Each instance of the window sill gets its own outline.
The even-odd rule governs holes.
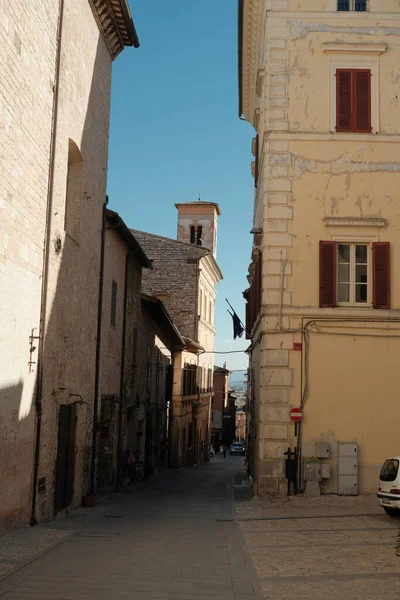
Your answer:
[[[349,304],[341,303],[334,307],[335,308],[355,309],[359,309],[363,310],[368,309],[368,310],[373,309],[373,306],[370,304]]]

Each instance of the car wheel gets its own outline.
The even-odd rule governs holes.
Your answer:
[[[383,507],[386,513],[387,514],[392,517],[399,517],[400,515],[400,510],[398,509],[387,507],[383,506],[385,507]]]

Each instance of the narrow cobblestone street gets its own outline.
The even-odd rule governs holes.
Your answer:
[[[18,569],[0,583],[0,597],[4,600],[141,600],[149,599],[160,600],[253,600],[262,597],[255,581],[251,564],[240,529],[233,519],[232,490],[232,477],[242,466],[242,458],[228,457],[225,461],[216,457],[211,464],[178,471],[166,471],[154,477],[136,492],[119,503],[97,510],[96,516],[87,518],[88,509],[78,509],[42,531],[49,538],[54,530],[54,547],[35,560],[29,554],[25,557],[30,563]],[[41,531],[39,527],[30,531],[40,540]]]

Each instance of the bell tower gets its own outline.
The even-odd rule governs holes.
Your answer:
[[[210,250],[215,259],[216,258],[217,242],[217,225],[218,217],[221,213],[218,203],[202,201],[199,197],[198,201],[174,204],[178,211],[178,217],[177,240],[204,247]]]

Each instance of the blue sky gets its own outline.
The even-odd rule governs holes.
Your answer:
[[[253,180],[250,174],[252,127],[238,118],[237,51],[237,0],[168,0],[130,0],[131,11],[141,44],[139,49],[126,48],[113,65],[113,77],[108,182],[110,208],[117,210],[130,227],[176,238],[177,214],[174,203],[196,200],[200,193],[202,200],[218,202],[222,212],[218,226],[218,262],[225,278],[218,286],[215,319],[217,334],[215,349],[219,351],[239,350],[249,345],[244,338],[233,341],[232,321],[227,312],[226,297],[244,322],[244,302],[241,292],[248,286],[246,276],[250,257],[253,202]],[[217,355],[214,362],[222,365],[225,359],[229,369],[247,368],[246,354]]]

